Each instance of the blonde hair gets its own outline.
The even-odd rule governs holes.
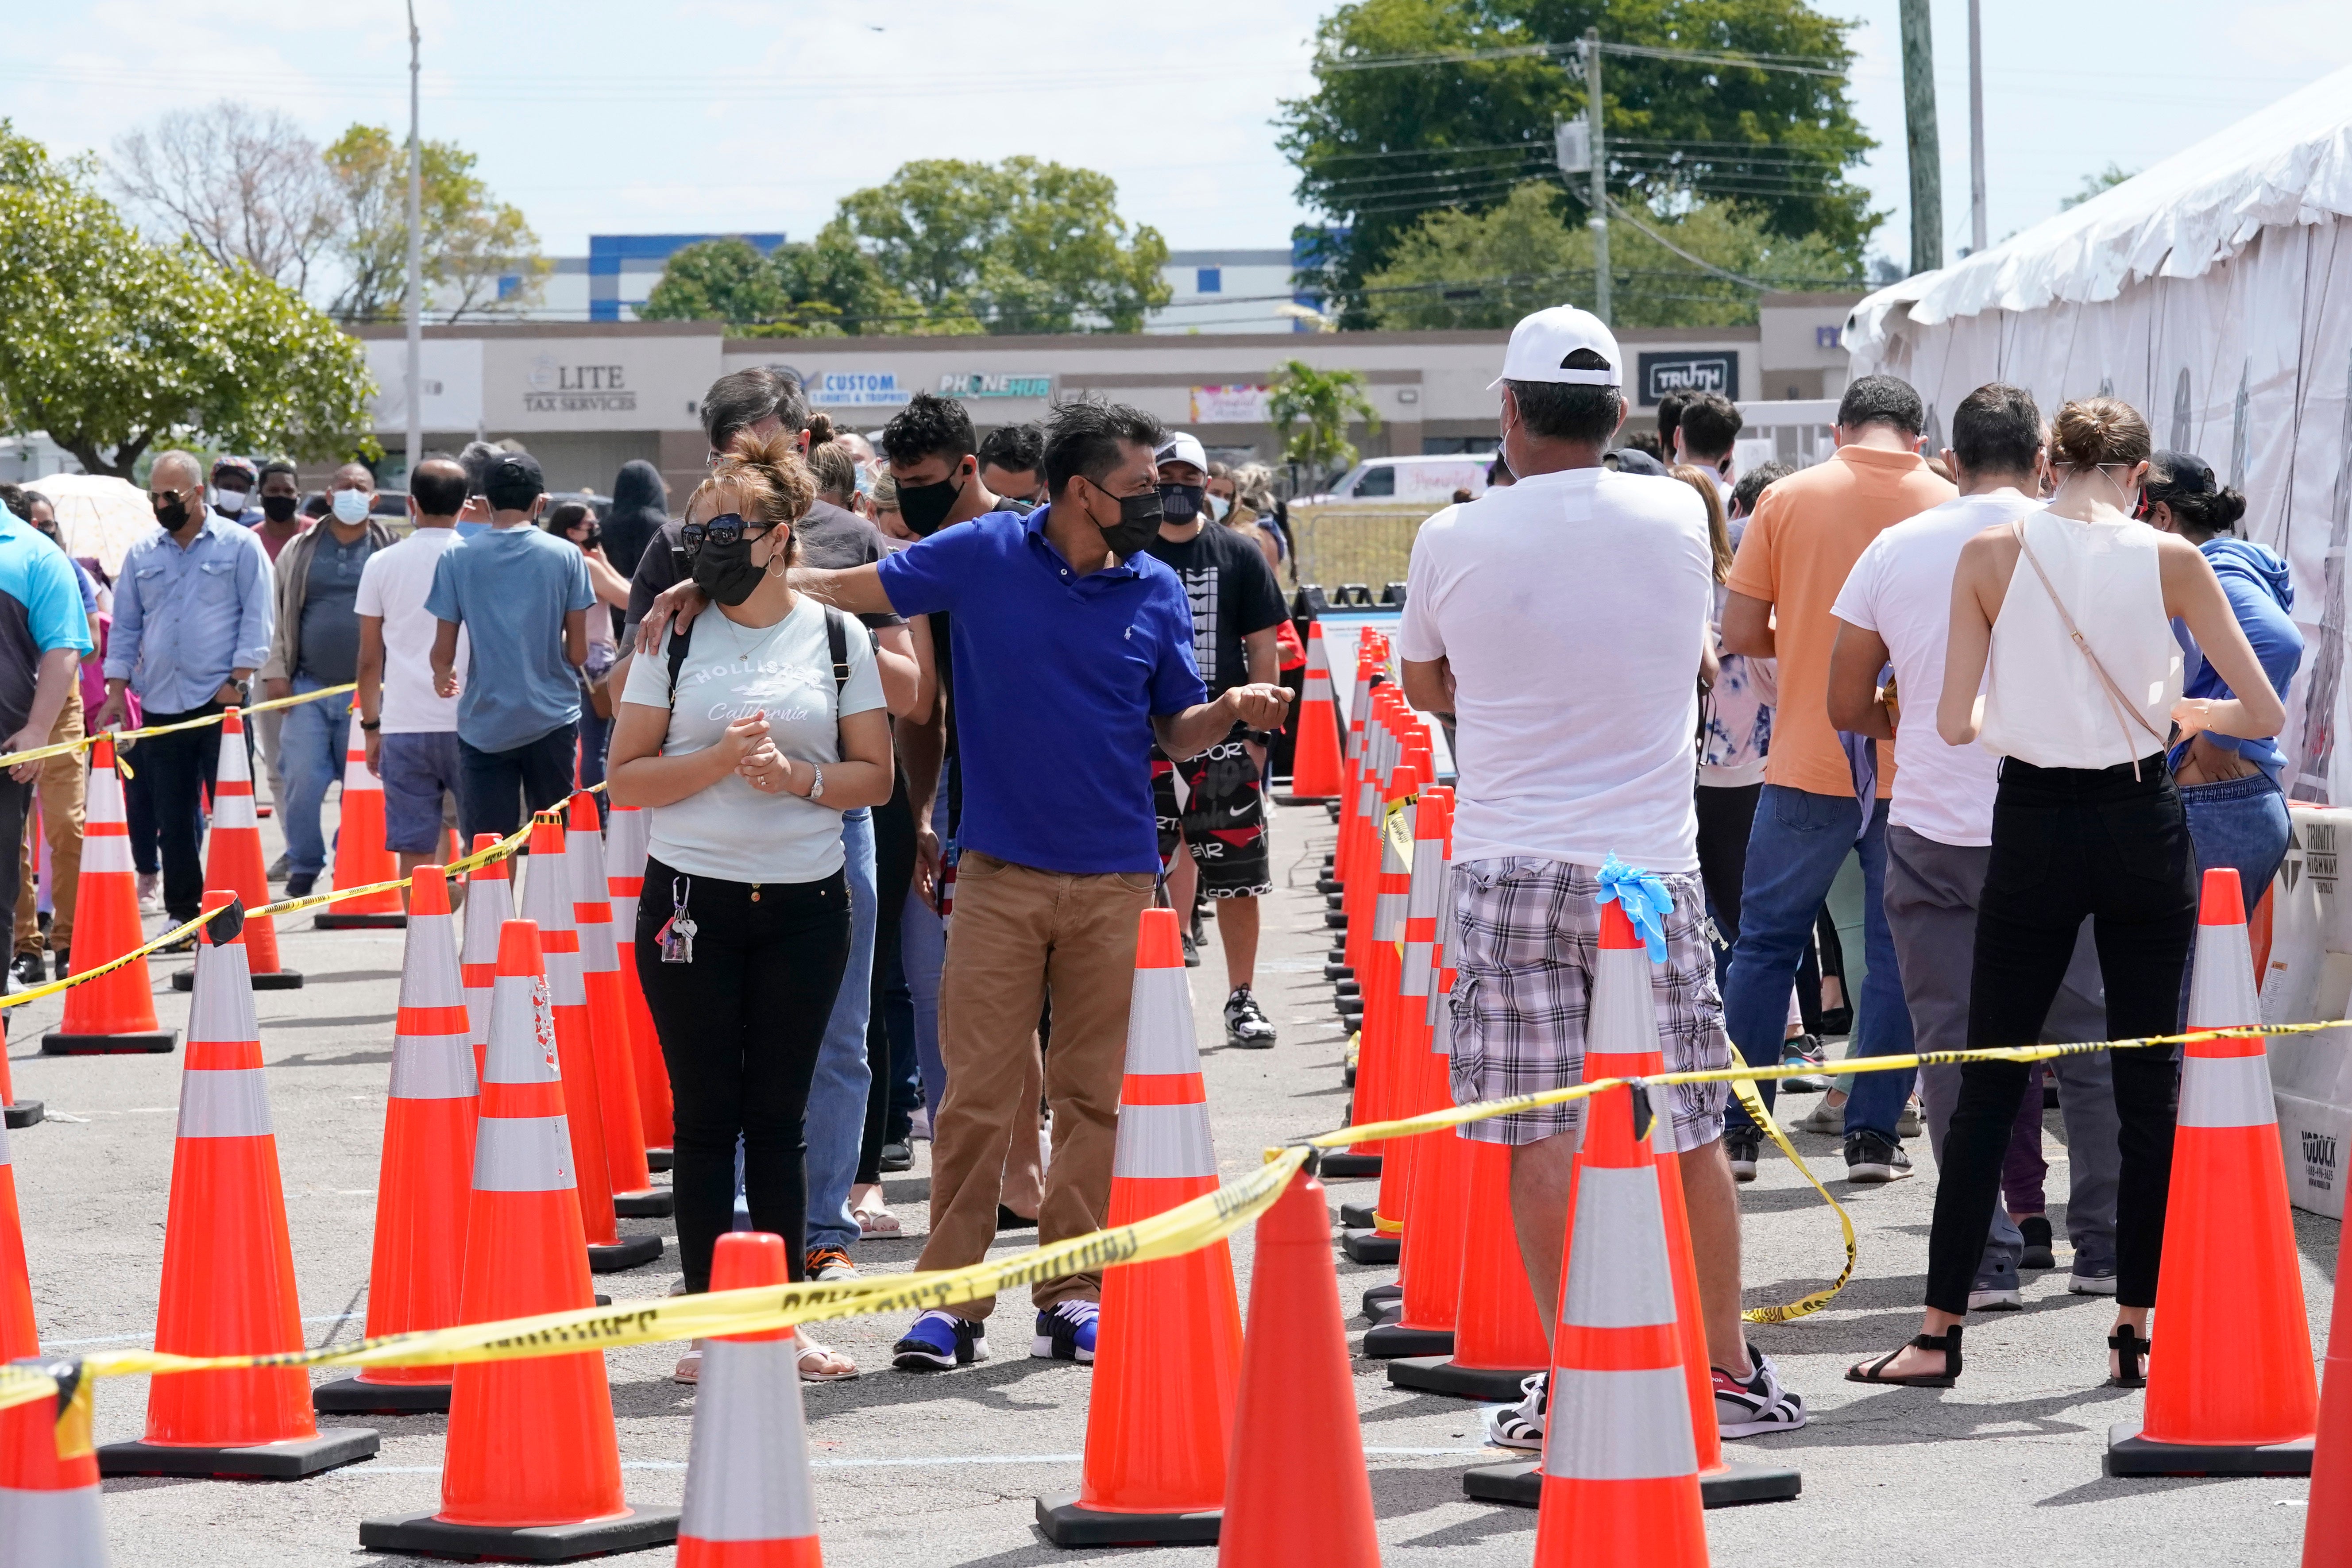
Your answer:
[[[714,499],[723,490],[732,490],[738,510],[749,521],[790,527],[805,516],[817,490],[816,480],[798,451],[797,434],[780,430],[762,436],[740,431],[705,479],[690,493],[682,515],[690,517],[708,494]],[[787,564],[797,553],[795,540],[787,548]]]
[[[1700,494],[1706,510],[1715,583],[1720,584],[1727,581],[1734,558],[1721,495],[1708,471],[1692,464],[1682,464],[1670,468],[1671,477],[1689,485]]]
[[[836,441],[812,447],[807,461],[814,475],[818,493],[835,504],[844,507],[849,506],[857,490],[857,462],[847,448]]]

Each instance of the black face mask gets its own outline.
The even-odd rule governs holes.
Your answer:
[[[961,498],[962,484],[954,478],[926,484],[916,485],[900,482],[897,491],[901,516],[910,531],[927,538],[940,528]]]
[[[292,495],[266,494],[260,498],[260,506],[266,520],[275,523],[284,523],[291,521],[295,516],[299,504],[299,498]]]
[[[732,607],[743,604],[759,586],[767,570],[750,560],[751,540],[741,538],[729,544],[707,540],[692,557],[691,576],[698,588],[719,605]]]
[[[1166,521],[1181,525],[1189,523],[1201,515],[1204,506],[1204,486],[1164,483],[1158,487]]]
[[[1119,521],[1110,526],[1096,523],[1109,549],[1123,561],[1141,552],[1157,533],[1165,515],[1160,494],[1156,489],[1139,495],[1118,498]]]
[[[187,522],[189,515],[185,502],[180,496],[173,494],[152,499],[155,519],[167,531],[175,532]]]

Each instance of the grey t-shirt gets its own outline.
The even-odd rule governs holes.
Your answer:
[[[299,626],[297,673],[330,686],[355,680],[359,639],[355,597],[366,562],[376,550],[375,541],[364,532],[349,546],[338,542],[331,529],[322,529],[310,564]]]

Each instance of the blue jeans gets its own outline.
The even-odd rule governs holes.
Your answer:
[[[2258,772],[2241,779],[2180,787],[2179,791],[2191,837],[2200,887],[2205,871],[2227,867],[2238,871],[2244,910],[2250,918],[2284,861],[2291,831],[2288,808],[2277,784]],[[2194,964],[2193,945],[2189,963],[2182,977],[2181,1005],[2184,1021]]]
[[[877,914],[875,843],[870,811],[861,808],[844,813],[842,835],[851,905],[851,938],[848,956],[821,1046],[804,1117],[808,1195],[807,1247],[849,1247],[862,1233],[849,1207],[849,1193],[857,1171],[871,1086],[867,1036]]]
[[[921,1097],[934,1128],[944,1099],[947,1076],[940,1046],[939,1006],[947,933],[937,911],[925,901],[919,891],[910,889],[902,917],[900,959],[904,980],[909,994]]]
[[[320,820],[328,787],[341,778],[348,742],[349,709],[341,700],[321,700],[286,709],[280,734],[281,769],[289,796],[280,808],[280,825],[286,839],[289,870],[294,876],[316,876],[327,868],[328,855]],[[296,675],[291,683],[295,694],[317,690],[328,683],[306,675]]]
[[[1912,1026],[1884,905],[1887,802],[1876,801],[1865,832],[1857,801],[1766,784],[1758,805],[1746,858],[1739,927],[1724,995],[1727,1027],[1741,1057],[1751,1066],[1777,1066],[1787,1023],[1790,994],[1801,959],[1832,882],[1849,853],[1860,854],[1864,874],[1865,973],[1849,1055],[1905,1055],[1913,1049]],[[1848,1135],[1869,1131],[1891,1142],[1914,1075],[1901,1071],[1856,1074],[1843,1122]],[[1740,1131],[1754,1125],[1735,1097],[1727,1110],[1727,1130]],[[1775,1086],[1768,1080],[1757,1084],[1769,1108]]]

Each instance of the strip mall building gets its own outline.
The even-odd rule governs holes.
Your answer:
[[[1507,334],[1489,331],[782,339],[730,339],[719,323],[613,321],[428,326],[424,339],[422,405],[426,450],[453,450],[477,437],[517,439],[542,460],[552,489],[609,491],[619,467],[635,458],[656,462],[677,498],[705,472],[698,400],[719,374],[761,364],[789,369],[809,387],[814,404],[847,429],[876,430],[917,391],[944,392],[965,401],[979,431],[1043,417],[1055,401],[1093,395],[1133,404],[1198,435],[1213,455],[1230,461],[1276,460],[1283,442],[1265,415],[1266,388],[1286,360],[1360,373],[1381,424],[1351,433],[1366,456],[1487,450],[1496,439],[1494,378]],[[1756,327],[1625,330],[1622,334],[1637,421],[1675,390],[1716,390],[1741,401],[1835,397],[1847,374],[1839,334],[1857,295],[1767,295]],[[360,328],[377,382],[376,434],[388,451],[382,478],[392,488],[404,483],[404,344],[399,328]]]

